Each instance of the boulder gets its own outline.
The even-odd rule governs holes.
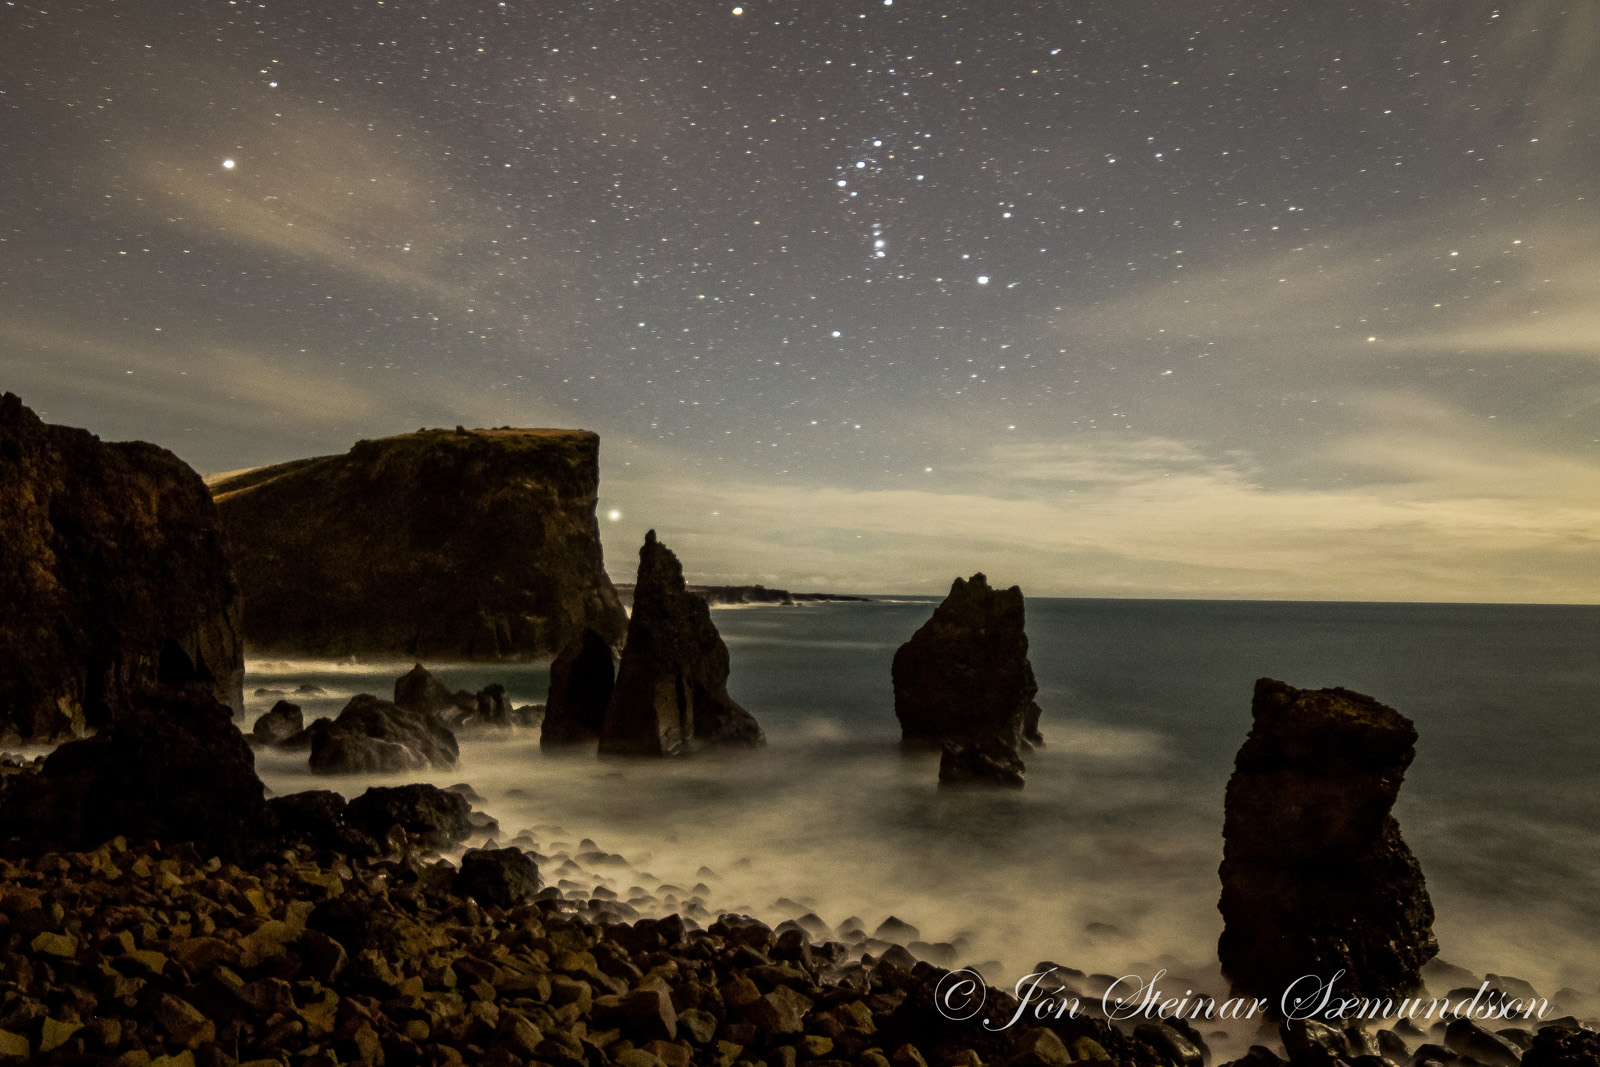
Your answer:
[[[687,592],[681,566],[675,555],[659,543],[652,529],[642,545],[632,614],[614,688],[604,716],[598,751],[605,755],[676,755],[709,746],[764,746],[766,738],[754,718],[728,695],[729,654],[711,619],[706,601]]]
[[[1522,1059],[1523,1067],[1593,1067],[1600,1062],[1600,1034],[1590,1030],[1574,1029],[1546,1026],[1537,1032],[1529,1049]]]
[[[615,685],[617,656],[605,638],[592,629],[586,629],[563,649],[552,664],[540,740],[541,748],[547,750],[596,743],[604,725],[605,712]]]
[[[1226,792],[1220,910],[1226,925],[1217,949],[1224,973],[1241,993],[1277,999],[1284,987],[1308,974],[1334,980],[1336,995],[1373,998],[1404,994],[1420,986],[1422,966],[1438,952],[1432,932],[1433,911],[1420,868],[1403,839],[1391,812],[1418,736],[1410,720],[1370,697],[1343,689],[1301,690],[1271,679],[1260,679],[1254,689],[1252,729],[1240,751]]]
[[[310,768],[317,773],[384,773],[428,767],[442,769],[453,767],[460,753],[454,735],[433,716],[384,701],[365,693],[352,698],[336,719],[324,726],[316,722],[311,730]]]
[[[379,841],[386,839],[391,828],[398,826],[425,848],[444,848],[465,839],[472,832],[470,803],[460,794],[422,783],[392,787],[373,787],[349,802],[345,812],[347,823]]]
[[[421,664],[417,662],[411,670],[397,679],[394,686],[393,703],[397,706],[433,716],[441,716],[457,705],[457,695],[453,693]]]
[[[281,833],[286,840],[303,842],[319,849],[330,849],[356,856],[372,856],[381,853],[382,847],[376,839],[351,825],[347,818],[347,802],[341,794],[330,790],[308,790],[272,798],[267,803],[276,819]]]
[[[1021,785],[1022,764],[1019,753],[1026,735],[1038,741],[1036,684],[1028,655],[1023,596],[1018,586],[996,591],[981,572],[966,580],[957,577],[947,597],[935,609],[931,617],[896,653],[891,667],[896,709],[905,748],[944,748],[940,778],[942,785],[988,781],[1006,785]]]
[[[0,838],[15,837],[50,850],[90,849],[119,834],[131,840],[159,840],[164,846],[190,841],[204,854],[240,860],[271,839],[274,828],[250,745],[232,720],[231,709],[217,701],[209,684],[195,683],[181,689],[162,689],[133,698],[122,714],[92,738],[63,744],[48,756],[40,770],[8,790],[0,815]]]
[[[279,699],[271,709],[257,720],[252,728],[251,739],[256,743],[274,745],[282,744],[305,729],[301,706]]]
[[[472,897],[482,904],[510,908],[533,899],[543,884],[535,861],[518,848],[468,850],[464,855],[454,882],[454,893]]]
[[[346,454],[298,460],[227,477],[211,485],[229,539],[246,604],[245,637],[255,649],[329,657],[402,655],[422,659],[516,660],[552,656],[586,627],[620,641],[627,619],[604,569],[595,509],[598,487],[598,436],[585,430],[430,430],[356,443]]]
[[[242,713],[243,646],[240,631],[240,595],[222,541],[217,513],[199,476],[169,451],[144,442],[106,443],[84,430],[45,424],[12,393],[0,397],[0,578],[0,731],[0,743],[60,741],[103,727],[155,688],[201,681],[233,712]]]

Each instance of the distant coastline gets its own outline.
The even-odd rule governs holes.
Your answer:
[[[787,590],[768,588],[762,585],[691,585],[687,586],[688,593],[704,598],[711,605],[772,604],[791,606],[811,602],[870,602],[873,598],[865,596],[823,592],[791,592]],[[634,583],[613,583],[624,606],[631,610],[634,591]]]

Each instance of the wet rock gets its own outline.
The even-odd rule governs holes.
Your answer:
[[[507,908],[532,900],[541,888],[542,882],[537,865],[525,852],[515,848],[469,850],[463,855],[460,868],[455,880],[454,891],[459,895],[472,897],[481,903]]]
[[[1590,1030],[1546,1026],[1535,1034],[1532,1045],[1522,1059],[1522,1067],[1593,1067],[1600,1062],[1600,1034]]]
[[[1521,1052],[1503,1039],[1482,1029],[1468,1019],[1456,1019],[1447,1025],[1444,1041],[1445,1047],[1460,1055],[1469,1056],[1488,1067],[1515,1067],[1522,1059]]]
[[[402,707],[366,694],[357,694],[328,726],[312,733],[310,768],[318,773],[386,773],[424,768],[453,768],[460,753],[454,735],[433,716],[417,710]]]
[[[592,629],[586,629],[561,651],[551,666],[550,683],[544,710],[540,743],[542,749],[549,750],[597,742],[603,729],[605,713],[615,685],[617,658],[611,647],[601,635]]]
[[[1161,1060],[1179,1067],[1202,1067],[1205,1057],[1200,1046],[1172,1026],[1162,1023],[1145,1023],[1134,1027],[1133,1036],[1143,1041],[1156,1051]]]
[[[435,717],[442,717],[451,709],[457,707],[457,695],[451,691],[419,662],[411,670],[397,678],[394,687],[393,702],[396,706]]]
[[[15,837],[46,848],[87,848],[119,835],[132,840],[154,839],[170,845],[188,841],[212,854],[239,859],[271,839],[273,825],[250,746],[232,720],[231,709],[217,702],[208,683],[144,694],[132,699],[128,709],[93,738],[63,744],[47,757],[41,770],[7,791],[0,813],[0,838]]]
[[[440,849],[463,840],[471,833],[470,804],[458,794],[426,784],[413,784],[394,787],[373,787],[349,802],[345,813],[349,824],[378,840],[385,840],[391,827],[398,826],[425,848]]]
[[[633,611],[613,693],[605,713],[598,750],[604,755],[677,755],[708,746],[764,746],[765,737],[754,718],[728,695],[726,686],[729,669],[729,654],[711,619],[707,602],[686,592],[681,566],[675,555],[658,542],[652,529],[641,548]]]
[[[267,803],[277,822],[281,833],[289,840],[359,856],[374,856],[383,851],[379,841],[351,825],[347,818],[347,802],[341,794],[330,790],[309,790],[272,798]]]
[[[976,785],[994,785],[1021,789],[1025,784],[1025,767],[1016,748],[993,739],[976,741],[946,740],[942,746],[939,770],[940,786],[957,787]]]
[[[585,430],[428,430],[358,443],[343,455],[318,457],[262,468],[219,481],[211,487],[234,553],[246,604],[245,635],[256,648],[332,657],[385,655],[440,660],[523,659],[553,655],[586,626],[619,641],[627,620],[606,573],[594,510],[598,484],[598,436]]]
[[[251,739],[258,744],[279,745],[305,728],[301,706],[279,699],[271,709],[257,720],[252,729]]]
[[[1021,772],[1019,750],[1033,706],[1037,687],[1028,658],[1023,595],[1018,587],[993,590],[981,572],[968,580],[957,578],[945,600],[936,607],[931,618],[895,653],[892,668],[896,715],[902,727],[902,743],[911,748],[947,748],[941,763],[941,782],[993,781],[1014,786]]]
[[[1334,978],[1337,996],[1380,997],[1409,992],[1419,985],[1422,965],[1438,951],[1432,932],[1433,912],[1421,871],[1390,812],[1414,752],[1416,733],[1411,721],[1369,697],[1342,689],[1301,690],[1264,678],[1255,687],[1252,730],[1239,753],[1226,797],[1220,910],[1226,923],[1218,948],[1223,970],[1239,991],[1276,1000],[1285,987],[1308,974]]]
[[[201,477],[169,451],[144,442],[106,443],[84,430],[45,424],[12,393],[0,395],[0,562],[0,689],[0,740],[56,741],[79,737],[110,722],[155,688],[203,682],[216,699],[236,713],[242,712],[243,647],[240,630],[240,594],[219,531],[218,517]]]

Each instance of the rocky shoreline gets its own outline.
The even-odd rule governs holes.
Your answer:
[[[120,836],[97,848],[74,852],[9,850],[0,867],[0,1058],[10,1062],[173,1066],[472,1064],[565,1067],[917,1067],[1056,1067],[1090,1061],[1145,1067],[1200,1067],[1213,1061],[1204,1036],[1185,1018],[1114,1025],[1090,1011],[1076,1017],[1012,1020],[1018,1002],[995,988],[979,1013],[957,1022],[941,1010],[950,972],[882,940],[816,941],[800,921],[770,927],[739,915],[645,918],[614,894],[539,887],[538,867],[558,862],[534,849],[468,849],[457,864],[427,852],[496,830],[483,819],[464,820],[465,800],[434,804],[442,790],[407,786],[429,801],[384,834],[380,857],[299,841],[232,863],[186,845],[131,844]],[[1466,1020],[1439,1021],[1432,1029],[1290,1026],[1276,1042],[1269,1026],[1255,1031],[1245,1065],[1297,1064],[1572,1067],[1598,1062],[1600,1037],[1569,1017],[1540,1029],[1507,1028],[1497,1035]],[[1064,969],[1058,974],[1087,995],[1102,978]],[[387,795],[366,806],[392,818],[404,807]],[[593,849],[582,857],[602,865],[607,854]]]

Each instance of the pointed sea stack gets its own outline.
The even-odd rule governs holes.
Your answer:
[[[1226,793],[1220,909],[1226,925],[1217,949],[1224,973],[1240,993],[1277,1000],[1285,988],[1308,975],[1333,984],[1337,996],[1376,998],[1410,992],[1420,984],[1420,968],[1438,952],[1432,932],[1433,910],[1419,865],[1402,839],[1391,810],[1414,752],[1417,733],[1410,719],[1369,697],[1343,689],[1300,690],[1271,679],[1260,679],[1254,689],[1252,730],[1240,751]]]
[[[242,712],[243,646],[240,633],[240,595],[221,538],[217,513],[199,475],[169,451],[145,442],[104,443],[85,430],[46,424],[11,393],[0,397],[0,654],[0,743],[64,741],[104,726],[156,686],[202,682],[235,714]]]
[[[563,649],[552,665],[540,740],[541,749],[547,751],[594,744],[600,737],[607,708],[615,686],[618,657],[607,641],[594,630],[586,629]]]
[[[707,601],[687,592],[681,566],[675,555],[658,542],[652,529],[642,545],[632,615],[614,689],[605,712],[599,747],[601,755],[674,755],[709,746],[763,746],[765,737],[754,718],[728,695],[729,654],[711,619]]]
[[[605,572],[595,510],[598,488],[598,435],[579,429],[427,430],[358,443],[345,454],[298,460],[214,480],[212,486],[245,597],[244,636],[253,649],[320,656],[405,656],[418,659],[518,660],[553,656],[587,626],[620,641],[626,616]]]
[[[1024,770],[1019,754],[1026,728],[1037,738],[1036,684],[1028,655],[1023,594],[1017,586],[995,591],[980,572],[967,581],[957,577],[947,598],[935,608],[933,615],[895,654],[892,667],[896,715],[902,727],[902,744],[908,748],[943,748],[940,778],[942,785],[982,781],[1020,787]]]

